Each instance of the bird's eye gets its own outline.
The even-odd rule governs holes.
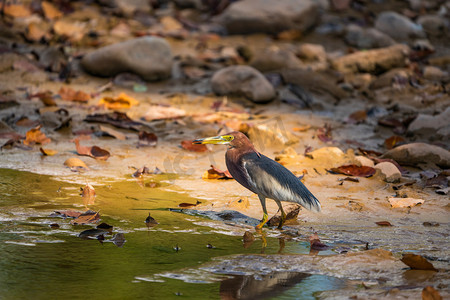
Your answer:
[[[227,135],[222,137],[227,141],[231,141],[235,138],[234,137],[230,135]]]

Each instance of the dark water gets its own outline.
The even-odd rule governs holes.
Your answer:
[[[54,211],[71,209],[81,211],[86,210],[79,192],[80,185],[56,181],[48,176],[4,169],[0,169],[0,299],[177,299],[181,298],[192,299],[314,299],[313,295],[319,291],[341,288],[346,283],[342,280],[327,276],[281,271],[263,275],[253,274],[227,274],[227,270],[223,270],[223,274],[215,274],[201,271],[201,266],[213,258],[236,254],[254,254],[262,252],[262,242],[257,240],[248,248],[243,248],[241,236],[214,233],[210,227],[195,225],[195,221],[206,221],[196,216],[189,216],[167,210],[182,202],[195,203],[197,199],[192,199],[179,194],[164,191],[159,188],[149,188],[131,179],[95,187],[97,196],[94,204],[88,208],[100,212],[102,221],[114,226],[113,234],[105,236],[105,242],[101,243],[95,239],[85,240],[78,237],[79,233],[94,226],[77,226],[69,224],[71,220],[48,216]],[[284,253],[309,254],[308,244],[300,242],[286,242]],[[279,241],[268,237],[265,255],[276,254],[279,249]],[[144,221],[149,211],[160,224],[148,230]],[[117,233],[123,233],[126,241],[120,248],[109,240]],[[188,279],[182,271],[187,269],[196,270],[200,272],[193,272]],[[60,227],[53,230],[49,225],[56,222]],[[155,176],[144,181],[159,181]],[[214,246],[208,249],[207,244]]]

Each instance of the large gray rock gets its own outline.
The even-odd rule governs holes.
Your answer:
[[[363,28],[357,25],[351,24],[346,29],[345,39],[348,44],[355,47],[362,49],[366,49],[387,47],[395,44],[396,43],[391,37],[384,33],[374,28]]]
[[[377,18],[375,22],[375,28],[385,33],[397,41],[408,41],[415,38],[425,38],[426,36],[422,26],[417,24],[413,22],[408,18],[395,12],[391,11],[387,11],[381,13]]]
[[[383,155],[382,154],[382,158],[389,158],[394,160],[398,163],[402,165],[418,166],[420,164],[434,164],[439,166],[443,168],[450,168],[450,151],[440,147],[433,145],[422,143],[412,143],[410,144],[403,145],[390,150]]]
[[[270,82],[257,70],[249,66],[231,66],[220,70],[214,74],[211,80],[212,91],[219,95],[234,95],[243,96],[257,103],[264,103],[270,101],[276,96],[276,92]]]
[[[84,56],[81,62],[82,67],[89,73],[98,76],[107,77],[114,76],[120,73],[126,72],[133,73],[148,81],[152,81],[164,79],[170,76],[172,67],[173,59],[170,47],[166,40],[158,37],[143,37],[107,46],[94,51]]]
[[[311,28],[317,22],[319,12],[317,4],[311,0],[245,0],[232,3],[222,14],[217,20],[227,29],[230,34],[264,33],[273,34],[286,30],[295,29],[303,32]]]
[[[421,135],[433,136],[440,137],[449,138],[450,126],[450,106],[445,111],[435,116],[427,115],[423,114],[419,114],[413,122],[412,121],[408,128],[408,131]]]

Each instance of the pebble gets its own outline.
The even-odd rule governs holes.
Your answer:
[[[394,45],[396,42],[388,35],[374,28],[363,28],[356,25],[352,24],[346,27],[345,41],[350,45],[362,49],[382,48]]]
[[[434,66],[425,66],[423,70],[423,74],[424,78],[429,80],[436,81],[447,80],[449,79],[449,75],[448,72],[443,71],[439,68]]]
[[[393,163],[389,162],[381,162],[374,166],[375,169],[380,170],[381,174],[382,174],[383,180],[390,183],[397,182],[401,179],[402,176],[400,171],[398,169]]]
[[[274,34],[288,30],[298,30],[303,32],[311,28],[318,20],[319,12],[318,5],[312,0],[247,0],[233,2],[216,20],[225,27],[230,34],[240,34],[261,33]]]
[[[262,72],[266,72],[271,71],[278,70],[286,68],[298,68],[305,67],[301,60],[299,60],[293,52],[287,50],[283,50],[276,47],[271,47],[256,54],[250,63],[251,66]]]
[[[355,159],[360,166],[363,166],[374,167],[374,162],[370,159],[364,156],[356,156]]]
[[[127,72],[136,74],[146,81],[154,81],[168,78],[171,74],[173,60],[170,46],[165,39],[157,37],[142,37],[103,47],[85,55],[81,61],[82,66],[87,72],[98,76],[107,77],[114,76],[120,73]]]
[[[413,38],[422,38],[427,37],[421,25],[417,24],[413,22],[408,18],[398,13],[391,11],[386,11],[381,13],[380,13],[375,22],[375,28],[382,32],[388,35],[397,41],[408,41]]]
[[[327,54],[323,45],[318,44],[304,43],[298,48],[298,52],[297,54],[300,58],[305,60],[308,61],[316,61],[323,62],[327,60]]]
[[[394,160],[401,165],[408,165],[417,167],[418,164],[433,164],[443,168],[450,168],[450,151],[447,150],[438,146],[428,144],[424,143],[409,143],[411,144],[402,145],[390,150],[381,156],[381,158],[389,158]]]
[[[265,103],[270,101],[275,98],[276,92],[270,82],[257,70],[249,66],[238,65],[227,67],[216,72],[211,79],[211,85],[213,92],[219,95],[230,95],[243,96],[256,103]]]
[[[420,16],[417,20],[417,23],[421,25],[426,33],[429,35],[438,36],[442,36],[447,33],[446,32],[446,26],[445,22],[443,18],[437,15],[422,15],[424,16]]]
[[[445,111],[435,116],[423,114],[419,114],[414,121],[411,122],[407,130],[416,134],[432,136],[433,135],[444,136],[445,138],[449,138],[449,135],[446,136],[442,133],[446,132],[448,134],[450,127],[450,106]]]

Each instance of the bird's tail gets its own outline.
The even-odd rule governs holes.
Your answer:
[[[321,210],[321,205],[318,199],[302,184],[302,188],[298,189],[296,192],[296,194],[301,197],[297,197],[295,202],[298,203],[307,209],[316,212],[320,212]]]

